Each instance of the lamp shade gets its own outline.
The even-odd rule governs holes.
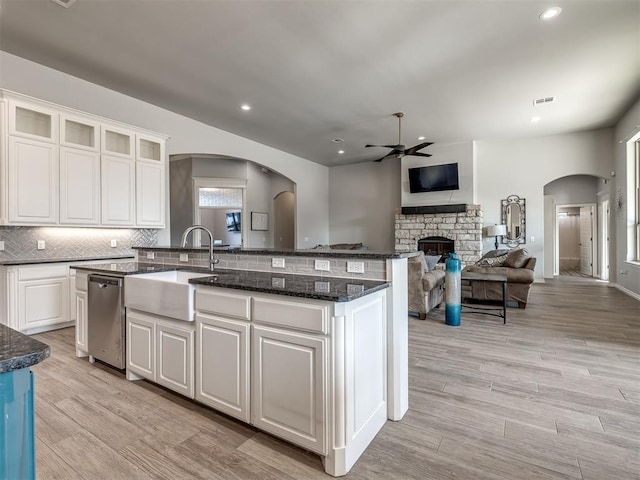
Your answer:
[[[485,228],[485,235],[486,237],[490,237],[503,236],[507,234],[507,230],[506,225],[490,225],[486,227]]]

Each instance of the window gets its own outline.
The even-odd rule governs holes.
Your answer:
[[[620,213],[625,221],[627,228],[627,261],[633,261],[640,262],[640,133],[636,133],[627,143],[627,181],[626,200],[621,190],[616,200],[617,204],[616,207],[620,209]]]

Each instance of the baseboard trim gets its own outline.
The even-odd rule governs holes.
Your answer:
[[[613,286],[622,292],[631,297],[639,301],[640,301],[640,294],[638,294],[618,284],[614,284]]]

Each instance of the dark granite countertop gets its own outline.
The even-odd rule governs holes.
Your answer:
[[[50,355],[50,347],[43,343],[8,327],[0,324],[0,373],[5,373],[24,368],[27,368],[41,362]]]
[[[418,252],[407,252],[356,250],[309,249],[284,249],[262,248],[250,248],[214,247],[214,252],[242,255],[294,256],[313,257],[350,258],[356,257],[364,259],[383,259],[406,258],[411,257],[418,254]],[[141,249],[153,251],[175,252],[188,253],[204,253],[209,251],[208,247],[183,247],[175,246],[165,247],[153,246],[151,247],[131,247],[134,249]]]
[[[347,302],[389,287],[391,282],[368,280],[362,280],[350,278],[323,277],[265,272],[234,270],[216,270],[212,276],[190,279],[189,283],[214,287],[227,288],[290,296],[338,302]]]
[[[211,273],[211,276],[191,279],[190,283],[202,285],[308,298],[338,302],[350,301],[390,286],[391,282],[347,278],[325,277],[242,270],[216,269],[213,273],[206,267],[181,266],[131,262],[112,264],[87,264],[70,267],[79,270],[122,276],[165,271],[180,270],[203,273]]]
[[[117,256],[95,257],[83,257],[61,258],[28,259],[0,261],[0,265],[10,266],[49,263],[61,263],[87,261],[110,260],[117,260],[131,258],[131,259],[136,258],[132,255],[128,255],[124,256]]]

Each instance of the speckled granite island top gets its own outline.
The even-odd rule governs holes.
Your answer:
[[[316,257],[351,258],[355,257],[363,259],[383,259],[406,258],[419,254],[417,252],[402,252],[386,251],[354,250],[314,249],[285,249],[263,248],[243,248],[221,247],[214,247],[214,252],[241,255],[290,256]],[[202,247],[181,247],[177,246],[163,247],[154,246],[150,247],[132,247],[133,250],[139,249],[151,251],[177,252],[184,253],[198,253],[209,252],[208,248]]]
[[[41,362],[50,355],[50,347],[43,343],[28,336],[18,332],[4,325],[0,325],[0,373],[5,373],[24,368],[26,368]]]
[[[85,270],[103,274],[128,275],[177,270],[203,273],[213,273],[209,276],[188,280],[194,284],[259,292],[338,302],[346,302],[389,287],[391,283],[386,281],[364,280],[349,278],[324,277],[252,271],[248,270],[229,270],[217,269],[211,272],[207,268],[189,267],[180,267],[173,265],[165,265],[131,262],[116,264],[88,264],[71,267],[80,270]]]
[[[217,270],[213,276],[189,279],[189,283],[215,287],[228,288],[314,299],[338,302],[347,302],[389,287],[392,283],[372,280],[360,280],[344,278],[311,276],[236,270]]]

